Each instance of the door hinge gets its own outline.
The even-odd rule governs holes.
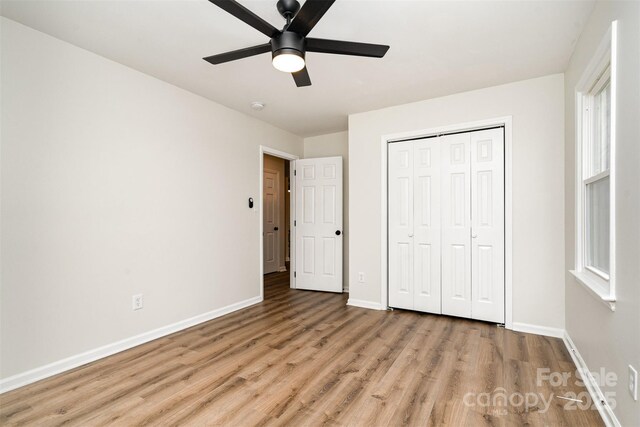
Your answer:
[[[296,273],[294,270],[294,278],[296,278]]]
[[[297,170],[294,170],[294,176],[298,175],[297,174]]]
[[[295,219],[294,222],[294,228],[297,224],[297,222]]]

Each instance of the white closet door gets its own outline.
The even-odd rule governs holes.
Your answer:
[[[472,284],[472,318],[504,324],[504,156],[503,129],[493,129],[471,133],[471,195],[471,208],[472,228],[471,232]]]
[[[442,192],[441,196],[442,258],[442,313],[455,316],[466,317],[471,317],[471,241],[470,230],[471,226],[470,191],[470,133],[462,133],[439,138],[441,146],[441,166]]]
[[[295,160],[296,173],[295,178],[296,186],[296,288],[301,289],[321,291],[342,292],[343,279],[342,274],[342,225],[343,217],[342,202],[342,157],[322,158]]]
[[[430,138],[414,142],[413,182],[414,190],[413,220],[414,230],[413,244],[414,264],[414,309],[420,311],[441,314],[441,288],[440,247],[441,243],[440,234],[440,167],[441,159],[439,138]]]
[[[413,166],[414,146],[413,142],[401,142],[388,145],[388,183],[389,191],[388,208],[389,222],[388,226],[389,240],[389,251],[388,255],[389,271],[389,306],[398,308],[413,309],[414,290],[413,283],[414,266],[413,259],[413,199],[414,195],[413,186]]]

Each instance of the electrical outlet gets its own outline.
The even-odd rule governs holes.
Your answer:
[[[630,393],[634,400],[637,401],[638,399],[638,374],[637,370],[632,367],[634,366],[628,365],[629,374],[629,378],[628,387]]]
[[[359,272],[358,275],[358,282],[363,283],[365,282],[365,276],[364,272]]]
[[[132,296],[132,309],[135,310],[139,310],[143,308],[143,294],[137,294]]]

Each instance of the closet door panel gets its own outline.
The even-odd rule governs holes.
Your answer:
[[[492,129],[471,133],[471,178],[472,256],[472,318],[504,324],[504,154],[503,129]]]
[[[440,145],[437,138],[430,138],[414,142],[414,252],[414,306],[415,310],[439,314],[441,313],[441,270],[440,249],[441,243],[440,232]]]
[[[441,153],[441,192],[442,262],[442,313],[455,316],[466,317],[471,317],[471,241],[470,233],[471,227],[470,138],[470,133],[453,134],[439,138]]]
[[[402,142],[388,145],[388,180],[389,250],[388,254],[389,276],[389,306],[399,308],[414,309],[414,249],[413,240],[414,218],[414,181],[413,177],[414,147],[412,142]]]

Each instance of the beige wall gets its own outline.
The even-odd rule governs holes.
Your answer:
[[[557,74],[544,77],[349,116],[350,220],[350,298],[380,304],[381,282],[380,272],[381,258],[381,136],[388,134],[425,129],[511,115],[513,120],[513,322],[518,323],[564,329],[564,191],[562,183],[564,178],[564,127],[563,74]],[[357,283],[358,272],[365,272],[365,283]]]
[[[278,225],[280,232],[278,236],[279,238],[279,268],[284,268],[286,259],[287,228],[287,216],[286,214],[288,198],[286,196],[287,192],[285,174],[285,160],[281,158],[276,157],[265,154],[263,168],[278,172],[279,176],[279,216]]]
[[[1,205],[0,376],[4,378],[260,295],[259,214],[248,208],[246,199],[259,197],[259,144],[303,156],[302,139],[294,135],[9,20],[1,18]],[[144,293],[144,310],[132,311],[132,294]]]
[[[633,400],[627,390],[628,379],[627,368],[630,364],[640,371],[640,124],[640,1],[616,1],[611,2],[598,2],[579,40],[565,75],[565,161],[565,221],[566,263],[567,269],[573,269],[575,261],[575,87],[613,20],[619,20],[618,42],[617,141],[615,164],[616,168],[616,271],[616,311],[612,311],[575,280],[572,275],[566,272],[566,329],[591,371],[599,372],[601,368],[618,375],[617,386],[601,387],[604,392],[615,393],[616,407],[614,411],[622,426],[640,426],[640,403]]]
[[[311,158],[339,156],[343,157],[343,246],[343,290],[349,291],[349,255],[348,251],[349,245],[349,196],[348,187],[349,179],[348,146],[348,131],[340,132],[305,138],[304,141],[304,158]]]

